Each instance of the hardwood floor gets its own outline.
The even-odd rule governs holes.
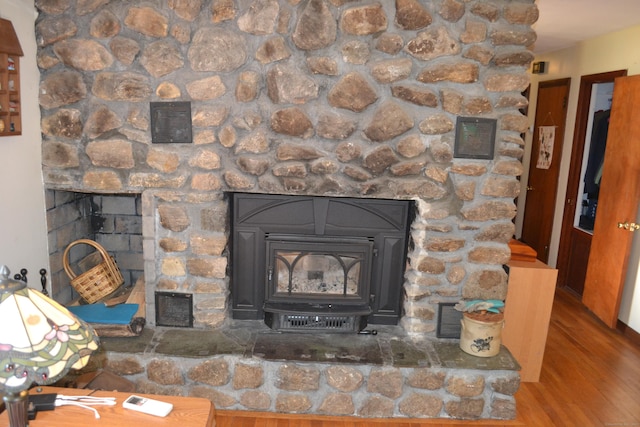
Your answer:
[[[528,425],[597,426],[640,425],[640,347],[618,331],[609,329],[585,309],[576,298],[559,290],[556,294],[540,383],[524,383],[516,396],[519,417]]]
[[[217,427],[396,427],[509,426],[574,426],[578,427],[601,426],[640,426],[640,347],[618,331],[609,329],[585,309],[575,297],[559,289],[555,298],[544,361],[540,381],[536,383],[522,383],[516,395],[517,407],[517,419],[508,421],[487,420],[479,421],[467,421],[443,419],[361,419],[353,417],[332,417],[301,415],[291,415],[221,410],[217,411]]]

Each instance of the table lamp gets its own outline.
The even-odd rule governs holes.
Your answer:
[[[28,389],[35,383],[44,385],[52,383],[63,377],[71,368],[80,369],[86,365],[92,352],[98,348],[99,340],[92,327],[74,316],[64,307],[36,290],[27,287],[26,283],[9,278],[9,269],[5,266],[0,266],[0,350],[0,388],[7,409],[11,427],[24,427],[28,425],[27,409],[28,405]]]

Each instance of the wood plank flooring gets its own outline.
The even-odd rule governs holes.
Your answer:
[[[640,346],[617,331],[608,328],[585,309],[575,297],[562,290],[557,290],[555,298],[544,361],[540,381],[536,383],[523,383],[516,395],[517,407],[517,420],[501,421],[493,420],[471,421],[440,419],[361,419],[353,417],[336,417],[301,415],[293,415],[221,410],[217,410],[217,427],[405,427],[506,426],[552,426],[573,427],[640,426]]]

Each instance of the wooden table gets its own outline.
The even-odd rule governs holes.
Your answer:
[[[96,391],[85,389],[59,388],[55,387],[36,387],[30,390],[30,395],[35,395],[41,393],[54,393],[68,395],[89,395],[101,397],[116,397],[118,403],[114,406],[94,406],[100,414],[100,419],[95,418],[93,411],[71,406],[56,407],[54,411],[44,411],[38,412],[35,420],[29,421],[29,427],[72,427],[85,426],[108,427],[154,427],[158,426],[201,427],[215,427],[215,409],[210,400],[203,398],[171,396],[163,396],[138,394],[142,396],[171,403],[175,406],[167,417],[158,417],[141,413],[123,408],[122,403],[131,393]],[[7,414],[5,410],[0,416],[0,427],[5,427],[9,425]]]

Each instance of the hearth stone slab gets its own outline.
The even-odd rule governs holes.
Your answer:
[[[515,359],[510,353],[506,347],[502,346],[499,353],[495,356],[491,357],[477,357],[461,351],[457,341],[453,342],[435,341],[433,342],[439,361],[438,365],[442,367],[460,369],[497,370],[519,370],[520,366]]]
[[[236,321],[231,322],[223,329],[214,331],[176,328],[146,328],[140,336],[121,338],[102,338],[102,345],[105,351],[124,353],[142,353],[181,357],[201,358],[211,356],[233,355],[275,361],[330,363],[393,366],[400,368],[423,368],[427,367],[456,369],[507,370],[517,371],[521,368],[505,346],[495,357],[476,357],[463,352],[459,347],[457,340],[439,339],[416,340],[409,337],[402,328],[394,326],[376,325],[376,335],[284,332],[275,332],[259,321]]]
[[[429,354],[429,348],[419,348],[414,344],[410,342],[398,339],[392,339],[388,342],[390,343],[392,358],[392,365],[398,367],[429,367],[432,365]]]
[[[239,355],[245,355],[250,351],[251,343],[247,341],[242,341],[232,334],[225,331],[207,331],[207,333],[197,330],[166,330],[158,338],[158,343],[155,348],[155,352],[161,354],[186,357],[203,357],[207,356],[232,354]]]
[[[155,330],[146,327],[138,337],[101,337],[100,340],[102,349],[107,352],[141,353],[146,353],[153,350],[153,342],[156,332]]]
[[[373,335],[332,334],[278,333],[258,334],[252,355],[267,360],[331,363],[379,365],[383,364],[382,353],[378,342]]]

